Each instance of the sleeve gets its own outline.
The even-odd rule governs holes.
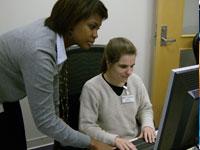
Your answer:
[[[153,115],[152,104],[151,104],[149,96],[144,84],[143,83],[141,79],[139,78],[138,86],[139,92],[138,90],[139,104],[140,102],[138,110],[137,115],[138,118],[142,128],[146,126],[148,126],[154,128],[153,117]]]
[[[24,54],[20,62],[20,66],[24,81],[26,91],[28,98],[29,103],[33,118],[38,129],[43,133],[53,138],[58,141],[64,146],[71,146],[84,148],[89,147],[90,141],[90,137],[72,129],[63,121],[57,116],[55,111],[54,100],[53,98],[56,91],[54,86],[58,80],[55,80],[55,77],[58,72],[56,72],[56,65],[52,55],[48,53],[43,50],[39,50],[30,54]]]
[[[91,85],[87,85],[87,83],[86,83],[83,88],[82,91],[80,98],[80,105],[79,124],[79,130],[94,138],[107,144],[113,145],[114,147],[115,143],[115,138],[119,135],[109,133],[104,130],[99,126],[98,122],[100,121],[98,117],[99,115],[100,100],[97,98],[101,97],[97,95],[98,90],[95,90],[94,86],[92,89]]]

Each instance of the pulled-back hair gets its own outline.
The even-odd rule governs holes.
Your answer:
[[[107,19],[108,16],[106,7],[104,5],[100,0],[57,0],[52,10],[51,14],[45,21],[45,26],[49,27],[52,30],[60,35],[65,35],[71,29],[80,21],[88,18],[92,15],[95,14],[99,15],[103,19]]]
[[[116,63],[117,62],[118,62],[122,55],[128,54],[135,55],[136,55],[136,48],[132,42],[125,38],[121,37],[116,37],[118,38],[113,38],[109,41],[104,50],[102,61],[102,65],[101,70],[104,74],[106,72],[108,68],[107,67],[107,63],[112,64]]]

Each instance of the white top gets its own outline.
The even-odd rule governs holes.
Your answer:
[[[128,79],[127,84],[127,89],[124,89],[121,96],[119,96],[115,93],[107,82],[103,78],[101,74],[86,82],[83,88],[82,93],[80,99],[80,108],[79,129],[90,136],[103,142],[109,144],[114,145],[115,137],[118,136],[131,140],[130,139],[137,137],[140,132],[140,126],[137,124],[136,119],[137,118],[141,124],[142,127],[147,126],[154,128],[153,119],[153,115],[152,106],[146,89],[142,81],[136,74],[132,74]]]
[[[64,62],[67,58],[65,47],[63,37],[58,35],[57,33],[56,37],[56,41],[57,51],[57,65],[58,65]]]

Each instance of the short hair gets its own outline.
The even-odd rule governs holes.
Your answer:
[[[52,30],[60,35],[64,35],[72,29],[79,21],[89,18],[91,15],[96,14],[100,16],[103,20],[107,19],[108,16],[107,9],[104,5],[100,0],[57,0],[52,10],[51,14],[45,21],[45,26],[49,27]]]
[[[106,72],[108,68],[107,67],[107,63],[113,64],[117,62],[118,62],[122,55],[128,54],[132,55],[136,55],[136,48],[133,43],[129,40],[125,38],[121,37],[115,37],[117,38],[113,38],[109,41],[104,50],[102,61],[101,71],[104,73]]]

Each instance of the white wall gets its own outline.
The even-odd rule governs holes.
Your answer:
[[[101,43],[106,44],[110,38],[117,36],[123,36],[131,40],[135,45],[138,51],[138,55],[136,59],[136,63],[135,70],[142,78],[147,88],[149,89],[150,80],[151,76],[150,75],[152,60],[153,52],[152,48],[154,43],[153,41],[155,13],[155,5],[154,0],[102,0],[105,4],[107,7],[109,11],[109,17],[103,24],[100,31],[99,32],[99,38],[98,38],[96,43]]]
[[[106,44],[110,38],[118,36],[122,36],[127,38],[131,40],[135,45],[138,50],[138,55],[136,61],[135,71],[141,76],[148,90],[150,86],[150,80],[151,76],[153,47],[154,46],[153,37],[155,14],[155,4],[154,0],[102,0],[108,9],[109,14],[109,18],[104,22],[99,33],[99,37],[96,42],[98,44]],[[55,1],[57,0],[0,0],[0,34],[19,26],[24,25],[33,21],[39,18],[48,16]],[[38,131],[36,129],[31,116],[28,104],[23,99],[22,106],[25,123],[27,140],[29,141],[29,146],[38,145],[42,144],[39,142],[49,142],[49,139],[45,139],[45,136]]]
[[[0,0],[0,33],[6,32],[6,31],[22,25],[24,25],[33,21],[39,18],[47,16],[50,12],[53,5],[56,0]]]

